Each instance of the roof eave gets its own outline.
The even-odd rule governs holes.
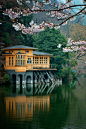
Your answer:
[[[33,50],[37,50],[39,48],[4,48],[0,50],[21,50],[19,49],[26,50],[30,50],[28,49]]]
[[[49,56],[53,57],[53,55],[49,55],[39,54],[34,54],[32,55],[39,56]]]

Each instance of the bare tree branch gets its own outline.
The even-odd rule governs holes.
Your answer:
[[[75,23],[77,23],[85,16],[81,16],[83,17],[80,17],[78,21]]]
[[[84,10],[86,9],[86,7],[85,7],[77,13],[67,18],[62,22],[59,24],[59,26],[63,24],[63,23],[67,21],[71,18],[78,15],[79,14]]]

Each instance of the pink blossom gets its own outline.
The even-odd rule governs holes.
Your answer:
[[[29,10],[29,7],[28,9],[24,9],[20,11],[20,9],[17,9],[16,13],[14,8],[14,10],[10,9],[6,9],[3,13],[4,15],[8,15],[12,21],[15,21],[15,19],[20,17],[20,15],[27,16],[33,13],[34,15],[34,13],[36,14],[40,12],[43,12],[42,6],[43,8],[44,4],[46,4],[44,5],[50,4],[53,6],[54,4],[54,8],[57,7],[57,4],[55,3],[51,4],[51,1],[52,0],[43,0],[43,2],[39,2],[34,0],[32,0],[33,4],[32,11]],[[70,13],[70,6],[74,4],[71,3],[71,0],[67,0],[67,3],[65,4],[60,2],[59,6],[58,7],[58,9],[64,9],[60,12],[55,10],[56,11],[51,11],[51,9],[46,9],[47,12],[46,15],[50,15],[51,18],[56,17],[58,20],[61,19],[69,18],[70,14],[73,15],[73,13]],[[31,27],[27,29],[27,28],[21,25],[22,29],[21,27],[21,30],[24,29],[23,32],[24,33],[26,34],[26,32],[29,33],[33,33],[37,31],[39,32],[40,31],[45,30],[46,26],[50,27],[48,28],[53,28],[53,26],[56,30],[57,29],[61,27],[58,25],[55,26],[55,28],[53,23],[44,23],[37,25],[34,23],[30,25],[32,26]],[[67,45],[67,46],[76,45],[77,45],[77,46],[82,44],[86,45],[86,42],[84,41],[77,41],[79,42],[70,41]],[[20,30],[20,25],[16,24],[18,25],[13,26],[17,31]],[[22,5],[22,0],[17,0],[18,4]],[[70,18],[70,22],[71,21],[75,20],[75,17],[71,17],[73,18]],[[65,22],[61,25],[66,25],[67,23],[68,22],[64,20]],[[26,3],[30,3],[30,0],[26,0]],[[1,8],[2,8],[1,4],[0,7]],[[69,7],[66,9],[64,8]],[[85,13],[84,10],[83,13]],[[73,49],[76,50],[76,48]]]
[[[63,48],[63,52],[71,52],[74,51],[69,48]]]
[[[61,27],[58,25],[53,28],[58,29]]]
[[[69,19],[71,20],[69,21],[73,21],[77,18],[73,17]]]
[[[66,25],[67,23],[67,21],[66,21],[61,25]]]

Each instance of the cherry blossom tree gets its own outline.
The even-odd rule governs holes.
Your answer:
[[[44,31],[46,27],[52,28],[54,27],[55,29],[59,29],[61,25],[66,25],[68,20],[72,21],[76,19],[77,15],[78,16],[84,17],[86,14],[86,0],[83,0],[83,4],[73,4],[75,3],[71,0],[65,0],[64,4],[63,2],[53,2],[50,0],[17,0],[18,5],[19,3],[19,8],[17,7],[13,7],[9,9],[5,8],[7,9],[3,11],[3,15],[8,15],[12,22],[12,25],[16,31],[22,31],[23,34],[28,34],[26,33],[32,34],[36,32]],[[50,23],[43,21],[39,24],[35,23],[33,22],[35,21],[31,21],[27,27],[23,24],[19,22],[18,23],[18,19],[22,16],[27,16],[33,14],[41,13],[42,14],[44,12],[52,18],[55,17],[57,19],[58,23],[59,24]],[[0,5],[0,9],[4,8],[3,7],[3,5]],[[45,7],[45,6],[47,7],[48,6],[47,10]],[[77,8],[77,11],[74,10]],[[0,23],[0,24],[4,24],[2,23]]]
[[[32,34],[37,32],[44,31],[46,27],[52,28],[59,29],[61,25],[66,25],[68,20],[72,21],[76,19],[77,16],[81,16],[81,18],[85,16],[86,14],[86,0],[83,0],[83,4],[74,4],[72,0],[65,0],[65,3],[59,2],[54,3],[50,0],[16,0],[17,4],[19,4],[19,7],[13,7],[13,5],[12,4],[12,8],[7,9],[3,11],[3,15],[7,15],[11,19],[12,25],[16,31],[22,31],[23,34],[28,34],[26,33]],[[52,18],[55,17],[57,18],[58,24],[50,23],[43,21],[39,24],[33,22],[35,21],[32,20],[27,27],[23,24],[19,22],[18,23],[18,19],[22,16],[27,16],[33,14],[41,13],[42,14],[44,12]],[[64,49],[63,47],[63,52],[68,52],[68,51],[72,52],[76,52],[77,58],[82,54],[86,53],[86,41],[81,41],[75,42],[69,38],[67,46]],[[0,9],[4,8],[3,7],[3,5],[0,5]],[[61,46],[61,44],[59,44],[58,47],[59,49]],[[45,9],[45,6],[48,6],[48,9]],[[77,7],[77,11],[73,11],[76,9]],[[0,23],[0,24],[4,24],[2,23]]]
[[[86,41],[79,41],[75,42],[69,38],[68,41],[67,45],[64,49],[63,47],[63,52],[77,52],[75,53],[81,52],[78,54],[83,53],[83,55],[86,51]]]
[[[78,71],[78,74],[83,73],[84,73],[86,69],[86,56],[85,58],[86,54],[86,41],[79,41],[75,42],[69,38],[68,41],[67,45],[64,49],[63,47],[63,52],[71,52],[75,53],[75,55],[74,59],[77,59],[78,63],[78,67],[75,67],[75,70]],[[81,67],[80,69],[78,68]],[[61,45],[60,44],[60,46],[61,46]],[[84,72],[83,71],[84,69]]]

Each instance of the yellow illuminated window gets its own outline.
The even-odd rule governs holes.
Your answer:
[[[19,55],[21,54],[17,55],[16,56],[16,66],[21,66],[25,65],[25,55]]]

